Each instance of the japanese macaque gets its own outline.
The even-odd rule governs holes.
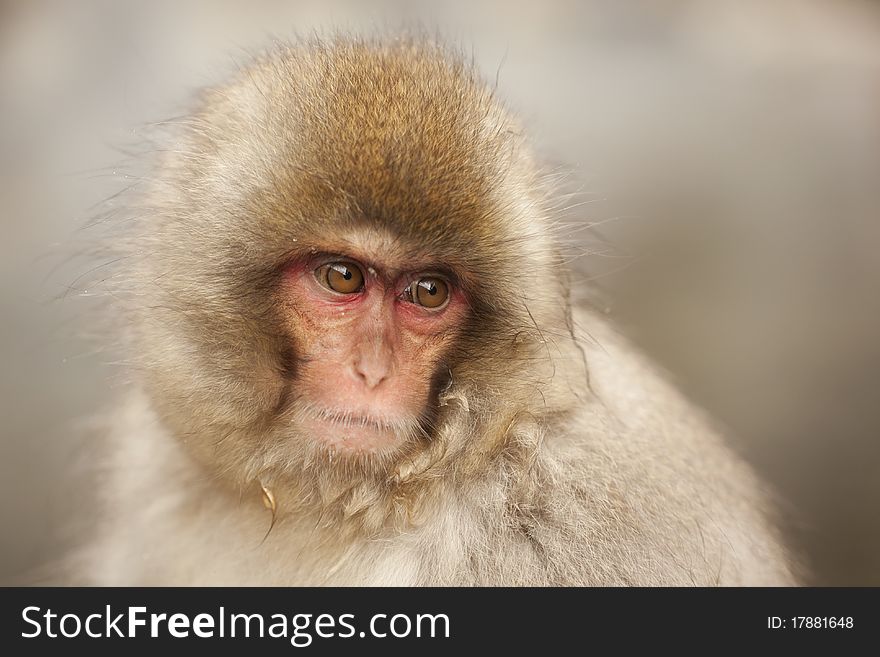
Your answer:
[[[694,409],[596,314],[572,306],[566,261],[554,235],[549,189],[525,142],[520,127],[470,65],[445,49],[417,38],[373,41],[341,38],[277,47],[220,87],[204,92],[199,109],[181,123],[146,186],[128,199],[132,216],[115,275],[131,372],[128,396],[111,418],[103,522],[79,569],[84,582],[118,585],[778,585],[794,581],[759,483]]]

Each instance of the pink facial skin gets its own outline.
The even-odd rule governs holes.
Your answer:
[[[391,451],[418,434],[419,421],[424,415],[435,373],[442,367],[443,356],[463,323],[468,307],[464,294],[455,287],[452,280],[433,269],[391,268],[365,262],[349,255],[333,254],[296,260],[286,268],[281,290],[298,361],[295,381],[296,405],[304,431],[333,451],[345,454],[381,453]],[[323,265],[336,262],[357,266],[363,274],[363,287],[355,293],[341,294],[325,287],[314,274]],[[445,279],[449,292],[447,304],[432,310],[411,301],[405,293],[410,284],[425,276]]]

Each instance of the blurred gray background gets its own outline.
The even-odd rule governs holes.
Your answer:
[[[140,126],[185,113],[197,88],[214,82],[273,39],[337,28],[371,32],[419,24],[464,47],[520,115],[549,169],[560,174],[560,209],[567,241],[580,249],[578,295],[591,283],[595,300],[701,405],[728,429],[731,442],[777,490],[791,544],[805,555],[811,584],[880,585],[880,57],[880,3],[854,0],[717,0],[417,2],[0,2],[0,333],[0,583],[60,553],[60,528],[72,518],[92,515],[90,496],[70,474],[82,446],[76,437],[83,418],[113,399],[113,357],[92,338],[100,299],[76,277],[95,266],[87,254],[97,229],[84,228],[106,199],[137,179]],[[613,247],[582,230],[592,225]]]

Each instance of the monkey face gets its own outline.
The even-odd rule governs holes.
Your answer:
[[[395,240],[370,230],[340,241],[325,241],[322,252],[295,259],[285,267],[279,294],[283,320],[297,358],[292,380],[294,420],[309,440],[314,440],[343,456],[392,452],[427,435],[426,425],[431,424],[432,386],[445,369],[448,354],[459,335],[468,312],[468,301],[454,274],[441,264],[403,258],[391,246]]]

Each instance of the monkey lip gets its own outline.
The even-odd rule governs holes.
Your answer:
[[[355,453],[377,451],[398,446],[415,431],[417,424],[413,419],[380,417],[352,412],[320,408],[309,408],[305,415],[303,424],[312,438],[329,445],[340,451]]]

